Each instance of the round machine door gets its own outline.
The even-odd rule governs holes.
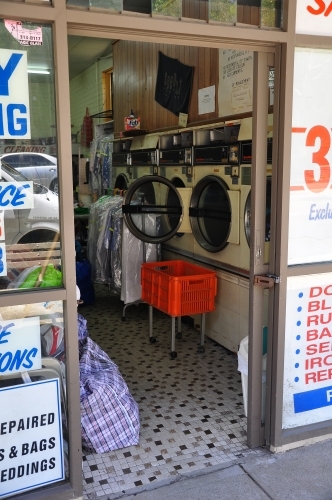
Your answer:
[[[124,173],[120,173],[116,178],[114,185],[114,190],[118,190],[122,192],[125,191],[127,191],[129,182],[127,177]]]
[[[199,181],[193,190],[189,212],[190,220],[194,236],[199,245],[207,251],[213,253],[221,251],[227,245],[227,241],[231,230],[231,202],[228,193],[228,188],[225,182],[220,178],[212,175],[208,175]]]
[[[125,221],[132,234],[142,241],[149,243],[162,243],[167,241],[173,237],[177,232],[181,224],[183,216],[183,208],[181,198],[176,188],[172,182],[165,178],[160,176],[147,175],[140,178],[130,185],[125,195],[122,209]]]
[[[265,240],[266,242],[270,241],[270,230],[271,208],[271,177],[267,177],[266,184],[266,208],[265,231]],[[248,194],[244,210],[244,222],[246,239],[249,246],[250,246],[250,229],[251,207],[251,190]]]
[[[179,206],[178,203],[178,192],[173,190],[174,189],[170,189],[168,190],[167,199],[167,204],[168,206],[172,205]],[[182,179],[175,177],[175,178],[171,179],[171,183],[177,188],[185,188],[186,186]],[[176,217],[175,219],[174,215],[170,214],[168,217],[169,226],[173,228],[177,222]],[[180,238],[185,234],[177,231],[176,236]]]

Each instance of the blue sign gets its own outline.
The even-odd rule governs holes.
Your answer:
[[[0,49],[0,139],[31,139],[30,125],[29,93],[27,64],[27,52],[21,51],[6,49]]]
[[[322,388],[295,394],[293,395],[294,401],[294,412],[299,413],[321,408],[328,406],[332,406],[332,386]]]

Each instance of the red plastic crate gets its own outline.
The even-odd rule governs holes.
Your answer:
[[[173,317],[209,312],[215,309],[215,299],[217,287],[217,282],[216,273],[205,268],[198,266],[179,260],[173,261],[155,262],[142,264],[141,274],[142,294],[142,300]]]

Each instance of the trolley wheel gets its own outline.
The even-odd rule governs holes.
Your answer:
[[[177,340],[178,339],[182,339],[182,332],[178,332],[176,335]]]
[[[156,342],[156,338],[154,337],[150,337],[149,340],[151,344]]]
[[[124,316],[122,316],[121,319],[122,321],[126,321],[126,317]]]
[[[200,346],[198,350],[199,353],[204,353],[205,351],[205,350],[204,346]]]
[[[171,359],[175,359],[177,356],[177,352],[173,351],[170,353]]]

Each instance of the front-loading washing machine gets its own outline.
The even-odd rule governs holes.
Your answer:
[[[122,193],[126,191],[131,182],[129,170],[131,161],[130,158],[130,151],[131,139],[127,139],[123,140],[122,139],[113,141],[112,166],[112,183],[111,185],[115,193],[121,192]]]
[[[215,124],[210,127],[195,131],[194,162],[194,185],[189,212],[194,238],[194,259],[228,270],[246,268],[240,258],[240,219],[241,183],[239,163],[239,151],[238,138],[240,126],[240,122],[229,124]]]
[[[133,181],[147,175],[158,175],[159,152],[158,150],[159,134],[147,134],[145,135],[139,135],[132,138],[130,149],[130,163],[129,174],[132,182]]]
[[[178,193],[182,201],[183,213],[182,223],[174,237],[162,245],[162,253],[165,260],[189,258],[193,259],[193,243],[194,243],[191,226],[189,218],[189,208],[193,185],[193,130],[185,130],[181,131],[174,131],[161,135],[159,141],[159,174],[169,180],[177,189],[176,196],[173,189],[168,189],[166,204],[169,206],[177,203]],[[175,226],[177,222],[170,216],[168,221],[171,227]]]
[[[239,141],[241,152],[240,156],[241,158],[241,204],[240,213],[244,216],[240,226],[241,258],[242,262],[249,262],[250,258],[250,228],[251,206],[251,181],[252,147],[252,118],[246,118],[241,121],[241,126],[239,136]],[[269,255],[271,204],[272,163],[273,127],[273,114],[268,114],[267,144],[266,186],[266,212],[264,262],[268,264]],[[245,240],[247,244],[242,244]]]

